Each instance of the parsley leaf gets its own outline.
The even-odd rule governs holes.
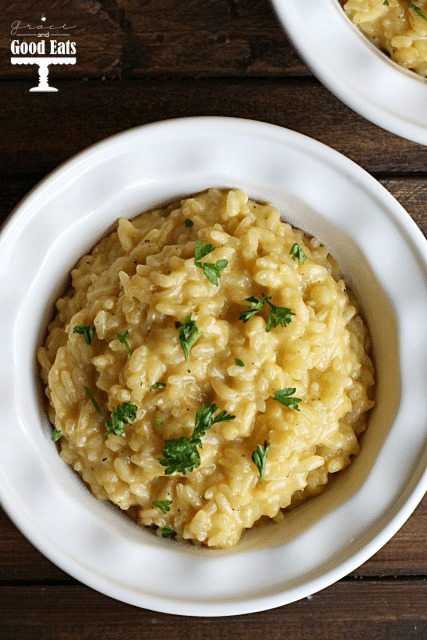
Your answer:
[[[219,278],[221,273],[228,265],[228,260],[224,259],[219,260],[214,263],[202,263],[201,259],[213,251],[214,249],[213,245],[209,244],[205,244],[198,238],[195,248],[195,263],[198,268],[202,269],[205,275],[210,282],[215,285],[219,285]]]
[[[132,354],[127,338],[129,334],[128,330],[123,333],[117,333],[117,338],[119,342],[123,344],[127,352],[127,356],[129,360],[130,359]]]
[[[87,396],[95,408],[98,413],[103,417],[104,422],[108,419],[106,415],[101,408],[91,391],[88,387],[84,386],[84,390]]]
[[[166,440],[162,451],[163,457],[159,459],[160,464],[166,467],[165,474],[169,475],[175,472],[179,472],[184,474],[192,471],[200,465],[201,460],[197,447],[202,447],[202,443],[201,439],[205,434],[208,429],[218,422],[233,420],[235,416],[228,414],[224,411],[214,415],[218,408],[215,404],[209,405],[202,404],[202,408],[196,412],[195,419],[195,425],[192,436]]]
[[[221,273],[228,265],[228,260],[224,259],[220,259],[215,263],[204,263],[196,262],[197,266],[202,269],[205,275],[210,282],[215,285],[219,285],[219,278]]]
[[[169,475],[175,472],[185,473],[192,470],[200,465],[201,460],[195,444],[187,437],[182,437],[177,439],[172,439],[166,440],[162,451],[163,457],[159,459],[160,464],[166,467],[165,474]]]
[[[266,441],[264,441],[264,445],[262,446],[258,443],[256,450],[252,454],[252,459],[257,467],[259,472],[260,480],[264,480],[266,465],[266,459],[270,448],[270,444]]]
[[[163,538],[167,538],[172,537],[175,533],[175,532],[172,528],[166,527],[165,527],[161,529],[161,537]]]
[[[298,243],[294,243],[291,248],[290,253],[292,259],[296,260],[300,264],[301,264],[305,261],[307,257],[302,248]]]
[[[413,2],[409,0],[408,1],[408,6],[412,9],[413,9],[416,14],[420,17],[427,21],[427,14],[417,5]]]
[[[186,218],[184,221],[185,227],[190,228],[194,226],[194,222],[190,219]]]
[[[51,435],[51,440],[56,443],[56,442],[60,441],[59,440],[62,436],[62,432],[59,430],[55,428],[54,428]]]
[[[82,324],[83,325],[78,325],[73,327],[73,333],[80,334],[84,336],[85,343],[89,345],[91,344],[93,339],[96,334],[96,330],[95,327],[93,327]]]
[[[156,416],[155,419],[155,423],[158,427],[162,425],[166,422],[166,418],[165,418],[161,416]]]
[[[272,296],[263,296],[265,302],[269,305],[270,309],[265,331],[268,332],[279,325],[283,327],[287,326],[292,320],[292,316],[295,315],[289,308],[285,307],[280,307],[273,305],[270,301]]]
[[[124,402],[113,409],[111,413],[111,417],[107,416],[100,406],[89,388],[85,386],[84,390],[86,394],[98,413],[102,416],[108,435],[124,435],[125,426],[136,419],[137,406],[128,402]]]
[[[188,359],[191,348],[198,338],[200,333],[195,322],[190,315],[185,320],[181,327],[179,335],[179,340],[181,344],[184,354],[186,360]]]
[[[383,0],[383,5],[385,6],[389,6],[389,0]]]
[[[260,312],[266,303],[270,308],[265,330],[268,332],[279,325],[284,327],[291,322],[293,314],[295,315],[289,308],[276,306],[271,301],[271,296],[267,296],[263,295],[260,299],[254,296],[245,299],[251,305],[249,309],[240,313],[239,318],[245,323],[252,317]]]
[[[161,389],[166,387],[166,384],[161,382],[157,382],[152,385],[151,384],[151,389]]]
[[[195,421],[195,427],[192,436],[192,442],[202,447],[201,437],[205,435],[206,431],[212,426],[217,423],[225,421],[229,421],[235,419],[234,415],[227,414],[226,411],[221,411],[216,417],[214,414],[218,408],[216,404],[206,405],[203,403],[201,409],[196,412]]]
[[[280,390],[276,391],[273,398],[288,408],[293,409],[299,411],[299,404],[301,401],[301,399],[296,397],[290,397],[296,392],[296,388],[287,388]]]
[[[203,243],[203,241],[199,239],[196,241],[195,250],[195,260],[196,264],[204,257],[210,253],[213,252],[215,247],[211,244],[207,243],[207,244]]]
[[[124,433],[125,426],[136,419],[137,410],[137,406],[128,402],[124,402],[113,409],[111,413],[111,417],[105,421],[108,435],[123,435]]]
[[[235,364],[240,367],[244,367],[245,366],[243,361],[240,359],[236,358],[235,360]]]
[[[172,504],[172,500],[153,500],[153,505],[159,509],[162,513],[166,513],[170,511],[170,505]]]
[[[263,308],[265,303],[263,299],[258,298],[255,296],[250,296],[244,300],[250,303],[250,308],[240,313],[239,318],[241,320],[245,323],[251,318],[255,315],[259,313]]]

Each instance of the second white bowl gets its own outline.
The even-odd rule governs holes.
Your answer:
[[[426,115],[427,93],[427,80],[418,75],[399,66],[373,45],[347,17],[338,0],[271,0],[281,24],[294,45],[313,72],[327,88],[352,109],[379,126],[412,141],[427,145],[427,120]]]

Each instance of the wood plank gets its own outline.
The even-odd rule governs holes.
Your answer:
[[[178,68],[181,76],[287,76],[306,75],[310,73],[286,38],[269,2],[261,0],[188,0],[184,3],[179,0],[149,0],[142,3],[136,0],[118,0],[117,5],[122,12],[130,31],[130,54],[127,58],[131,75],[135,77],[176,74]]]
[[[216,619],[183,617],[152,612],[118,602],[79,585],[56,587],[4,587],[0,589],[0,637],[18,640],[33,640],[38,637],[47,640],[92,640],[97,637],[112,640],[140,640],[144,638],[151,640],[183,640],[189,638],[193,640],[243,640],[267,637],[271,640],[287,638],[294,640],[339,640],[350,637],[354,640],[421,640],[427,636],[427,583],[423,581],[353,581],[338,583],[307,599],[262,613]]]
[[[410,518],[389,542],[365,563],[352,573],[357,576],[389,576],[420,575],[427,576],[426,534],[427,530],[427,497],[425,497]]]
[[[34,0],[25,2],[25,11],[18,0],[6,2],[0,17],[0,46],[3,51],[10,51],[10,24],[17,19],[36,25],[40,24],[41,10],[45,13],[51,24],[67,24],[77,27],[71,32],[77,47],[77,65],[70,67],[58,66],[50,71],[54,78],[88,78],[166,75],[195,76],[280,76],[311,75],[287,40],[273,12],[270,3],[262,0],[188,0],[184,3],[180,0],[76,0],[65,5],[52,0],[41,4]],[[0,58],[0,77],[17,79],[36,78],[35,67],[22,66],[18,67],[10,65],[9,54]]]
[[[309,79],[258,79],[150,80],[121,83],[105,83],[91,82],[80,85],[74,82],[58,84],[60,92],[54,95],[47,93],[27,94],[25,83],[8,83],[0,96],[0,111],[8,127],[4,127],[0,155],[0,171],[6,171],[13,167],[14,173],[46,173],[64,160],[90,144],[116,132],[144,123],[174,117],[178,112],[181,116],[202,115],[224,115],[264,120],[296,130],[318,139],[347,155],[371,172],[402,174],[425,171],[427,166],[427,147],[400,138],[369,123],[342,104],[315,80]]]
[[[8,518],[4,511],[0,507],[0,582],[36,579],[49,581],[56,580],[63,580],[72,582],[71,578],[42,555],[21,533]]]
[[[11,35],[11,24],[18,19],[25,25],[30,24],[36,26],[41,24],[40,18],[43,12],[51,25],[67,25],[75,28],[70,30],[71,38],[77,44],[77,64],[72,66],[58,65],[50,69],[51,85],[56,86],[54,80],[62,78],[83,78],[120,77],[126,34],[119,21],[113,19],[103,7],[103,3],[92,0],[75,0],[65,3],[54,0],[46,0],[42,3],[36,0],[28,0],[24,3],[20,0],[9,0],[2,4],[2,10],[0,14],[0,48],[4,54],[0,59],[0,78],[7,78],[36,80],[38,72],[36,66],[12,66],[10,62],[10,44],[15,37]]]
[[[405,177],[379,178],[380,181],[404,207],[426,236],[427,234],[427,179],[425,178],[407,176]],[[44,176],[41,174],[28,174],[18,175],[12,174],[0,182],[0,222],[6,218],[12,210],[19,202]]]
[[[392,194],[402,205],[411,216],[426,237],[427,235],[427,178],[421,178],[413,177],[404,179],[398,178],[388,178],[380,180],[385,188],[389,190]]]
[[[425,533],[427,529],[427,497],[420,505],[408,521],[386,546],[353,573],[357,576],[427,576],[427,557],[425,551]],[[13,581],[29,581],[33,579],[48,581],[57,580],[64,581],[73,581],[67,575],[49,561],[36,550],[13,525],[0,508],[0,582]]]

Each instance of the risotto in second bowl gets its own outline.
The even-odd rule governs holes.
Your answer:
[[[330,475],[346,467],[359,449],[358,438],[366,426],[367,411],[372,407],[373,366],[369,356],[369,336],[355,302],[341,277],[335,261],[317,240],[281,221],[275,207],[251,201],[241,190],[213,190],[118,223],[118,229],[100,241],[71,271],[71,288],[57,303],[57,315],[49,326],[45,344],[37,351],[48,398],[53,440],[59,442],[61,457],[79,473],[97,498],[112,501],[143,525],[155,527],[158,536],[185,539],[215,547],[230,547],[263,516],[280,519],[281,510],[321,491]]]
[[[347,15],[372,42],[399,64],[422,75],[427,77],[427,2],[420,0],[341,0]]]

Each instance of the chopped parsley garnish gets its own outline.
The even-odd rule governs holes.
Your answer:
[[[55,428],[54,428],[51,435],[51,440],[56,443],[56,442],[60,441],[59,440],[62,436],[62,432],[59,430]]]
[[[300,264],[301,264],[305,261],[307,257],[302,248],[298,243],[294,243],[291,248],[290,253],[292,259],[296,260]]]
[[[245,366],[243,361],[240,359],[236,358],[235,360],[235,364],[240,367],[244,367]]]
[[[268,332],[279,325],[283,327],[287,326],[292,320],[292,316],[295,315],[289,308],[276,306],[271,301],[271,296],[267,296],[263,295],[260,299],[254,296],[244,299],[248,302],[250,302],[250,308],[240,313],[239,318],[246,323],[251,318],[262,310],[266,303],[269,307],[269,314],[266,325],[266,332]]]
[[[137,410],[137,406],[128,402],[126,402],[119,405],[112,410],[110,419],[108,419],[106,423],[107,433],[115,435],[123,435],[124,433],[125,426],[136,419]]]
[[[409,0],[408,1],[408,6],[412,9],[413,9],[416,14],[420,17],[427,21],[427,14],[417,5],[413,2]]]
[[[383,5],[385,6],[389,6],[389,0],[383,0]]]
[[[209,244],[205,244],[198,238],[195,248],[195,262],[196,266],[203,270],[204,274],[211,283],[215,285],[219,285],[219,278],[221,273],[228,265],[228,260],[224,259],[220,259],[214,263],[202,263],[201,259],[213,251],[214,249],[213,245]]]
[[[156,426],[160,426],[164,424],[166,421],[166,419],[164,417],[160,416],[156,416],[155,418],[155,422]]]
[[[220,259],[215,263],[203,263],[197,264],[203,271],[205,275],[210,282],[215,285],[219,285],[219,278],[221,273],[228,265],[228,260],[224,259]]]
[[[201,437],[204,436],[207,430],[217,423],[225,421],[230,421],[236,418],[234,415],[227,414],[224,410],[219,413],[215,416],[214,415],[218,408],[215,404],[208,405],[202,404],[202,408],[196,412],[195,421],[195,427],[192,436],[192,441],[201,447],[202,446]]]
[[[96,331],[95,327],[82,324],[83,325],[78,325],[73,327],[73,333],[80,334],[84,336],[85,343],[89,345],[91,344],[93,339],[96,334]]]
[[[137,406],[128,402],[124,402],[113,409],[110,417],[107,416],[98,403],[89,388],[85,386],[84,390],[86,394],[98,413],[102,416],[108,435],[124,435],[125,426],[136,419],[137,410]]]
[[[250,308],[240,313],[239,318],[241,320],[245,323],[251,318],[255,315],[259,313],[263,308],[265,303],[263,299],[260,299],[255,296],[250,296],[244,300],[250,303]]]
[[[168,538],[172,537],[175,533],[175,531],[171,528],[167,527],[163,527],[165,528],[162,528],[160,534],[162,538]]]
[[[200,465],[201,460],[195,444],[190,438],[186,437],[180,437],[182,438],[166,440],[162,452],[163,457],[159,459],[160,464],[166,467],[165,474],[169,475],[175,472],[185,473],[192,470]]]
[[[276,391],[274,395],[274,399],[290,409],[293,409],[299,411],[299,404],[301,401],[301,399],[296,397],[292,397],[295,392],[296,392],[296,388],[284,388],[284,389]]]
[[[161,382],[157,382],[152,385],[151,384],[151,389],[161,389],[166,387],[166,384]]]
[[[90,389],[88,387],[84,386],[84,390],[87,396],[95,408],[98,413],[103,417],[104,421],[108,418],[107,417],[96,400]]]
[[[236,416],[228,414],[224,411],[219,412],[216,416],[214,415],[218,408],[215,404],[207,405],[203,404],[201,409],[195,413],[195,426],[191,437],[182,437],[175,439],[166,440],[162,452],[163,457],[159,459],[160,464],[166,467],[165,474],[169,475],[175,472],[185,473],[190,472],[199,466],[201,461],[197,447],[202,447],[202,443],[201,439],[205,434],[207,430],[217,423],[224,421],[234,420]]]
[[[289,308],[276,306],[270,302],[272,296],[264,296],[265,301],[269,305],[270,309],[268,318],[266,326],[266,332],[268,332],[279,325],[283,327],[287,326],[292,320],[292,316],[295,315]]]
[[[185,227],[190,228],[194,226],[194,222],[190,219],[186,218],[184,221]]]
[[[202,240],[198,239],[196,242],[195,249],[195,260],[196,264],[201,261],[201,259],[210,253],[214,251],[215,247],[211,244],[207,243],[205,244]]]
[[[258,443],[256,450],[252,454],[252,459],[257,467],[259,472],[260,480],[264,480],[266,465],[266,459],[269,451],[270,445],[266,440],[263,446]]]
[[[130,359],[132,354],[129,343],[127,339],[128,335],[129,335],[129,331],[128,330],[123,333],[117,333],[117,338],[119,342],[123,344],[126,350],[128,359]]]
[[[184,353],[185,359],[187,360],[189,356],[190,351],[192,347],[198,338],[200,333],[195,322],[190,315],[187,317],[182,325],[180,325],[181,329],[179,335],[179,340]]]
[[[172,500],[154,500],[153,503],[154,506],[159,509],[162,513],[166,513],[170,511],[170,505],[172,504]]]

